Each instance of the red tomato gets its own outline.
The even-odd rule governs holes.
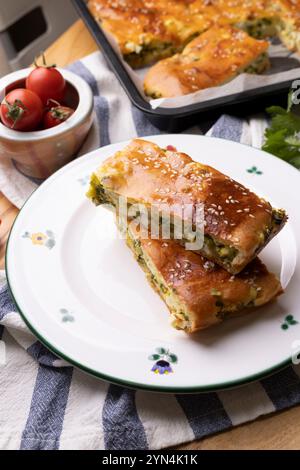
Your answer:
[[[44,128],[48,129],[56,126],[67,120],[74,112],[75,111],[71,108],[62,106],[59,105],[50,109],[44,116]]]
[[[23,89],[17,89],[10,92],[3,101],[0,108],[0,116],[4,125],[9,128],[20,131],[31,131],[36,130],[43,117],[43,105],[41,99],[36,94],[29,90]]]
[[[169,151],[177,152],[176,146],[175,148],[173,145],[169,145],[165,148]]]
[[[48,101],[51,99],[59,102],[63,101],[65,90],[66,85],[65,80],[60,72],[54,67],[40,66],[42,67],[37,66],[29,75],[26,81],[26,88],[36,93],[41,99],[44,105],[47,106]]]

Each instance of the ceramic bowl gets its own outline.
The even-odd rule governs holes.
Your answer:
[[[66,121],[58,126],[50,129],[31,132],[21,132],[7,128],[0,121],[0,160],[11,159],[16,168],[25,175],[33,178],[44,179],[73,159],[86,137],[91,127],[93,118],[93,96],[90,87],[82,78],[67,70],[59,69],[66,81],[66,93],[64,104],[76,110],[74,114]],[[32,69],[28,68],[10,74],[0,79],[0,96],[1,102],[9,91],[18,88],[24,88],[26,78]]]

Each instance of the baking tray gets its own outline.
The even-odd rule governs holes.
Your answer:
[[[117,77],[134,106],[147,116],[150,121],[158,128],[170,132],[177,132],[208,119],[215,119],[220,115],[226,113],[241,115],[249,114],[263,110],[270,105],[285,105],[287,100],[287,94],[291,86],[292,80],[290,80],[245,91],[228,96],[220,97],[197,103],[185,106],[173,108],[166,108],[160,107],[153,109],[150,104],[141,94],[124,66],[120,58],[110,43],[98,22],[94,18],[91,14],[88,8],[85,0],[72,0],[79,14],[90,31],[109,64]]]

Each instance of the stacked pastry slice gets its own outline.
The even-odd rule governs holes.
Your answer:
[[[105,162],[92,176],[88,196],[96,205],[108,203],[120,216],[120,208],[126,201],[126,234],[127,242],[151,283],[166,303],[172,316],[174,326],[189,333],[221,321],[229,315],[236,314],[248,307],[255,307],[265,304],[282,292],[279,280],[270,272],[255,255],[281,230],[287,219],[285,211],[275,209],[268,203],[229,177],[210,167],[193,161],[188,155],[172,150],[167,150],[147,141],[136,139]],[[153,236],[152,225],[143,226],[142,210],[146,212],[148,222],[153,216],[158,224],[158,236]],[[170,228],[168,239],[163,238],[163,231],[168,221]],[[178,227],[188,227],[178,238]],[[202,207],[202,218],[197,218],[197,208]],[[187,207],[192,210],[183,211]]]

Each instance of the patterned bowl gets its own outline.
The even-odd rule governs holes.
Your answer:
[[[6,127],[0,122],[0,159],[11,159],[16,168],[23,174],[33,178],[44,179],[73,159],[86,137],[91,127],[93,118],[93,96],[90,87],[82,78],[67,70],[59,69],[66,81],[67,85],[65,104],[76,110],[74,114],[66,121],[58,126],[50,129],[31,132],[22,132],[13,130]],[[32,69],[28,68],[10,74],[0,79],[0,96],[1,102],[7,93],[16,88],[21,88],[25,86],[25,80]]]

